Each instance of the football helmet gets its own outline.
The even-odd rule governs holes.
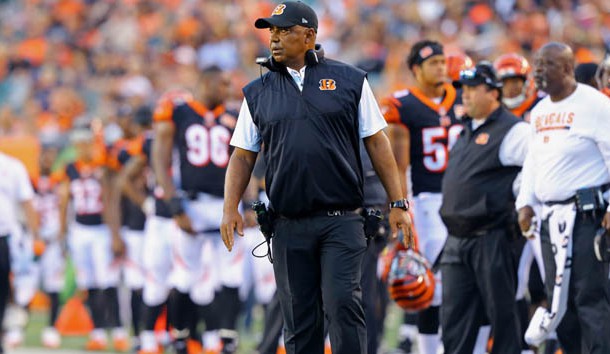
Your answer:
[[[500,80],[505,80],[511,78],[522,78],[524,81],[523,88],[520,94],[513,97],[509,97],[505,94],[502,99],[503,103],[510,109],[520,106],[526,99],[531,88],[531,80],[529,80],[532,69],[528,61],[521,55],[514,53],[508,53],[510,54],[505,54],[497,58],[494,62],[494,68]]]
[[[455,81],[459,80],[460,71],[467,69],[470,69],[474,67],[474,63],[472,59],[468,56],[464,54],[450,54],[446,56],[447,70],[448,77],[452,80],[450,81]]]
[[[418,312],[427,308],[431,305],[435,289],[435,280],[428,261],[416,250],[411,249],[405,250],[398,250],[393,258],[388,277],[388,286],[390,297],[403,309],[408,312],[413,313]]]

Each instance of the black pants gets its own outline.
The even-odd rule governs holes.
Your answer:
[[[366,242],[363,232],[363,220],[361,216],[352,214],[341,216],[325,216],[297,219],[278,219],[275,224],[275,233],[273,241],[274,267],[279,297],[285,325],[285,341],[287,354],[322,354],[324,350],[324,312],[328,318],[331,346],[334,354],[366,354],[366,329],[361,299],[360,281],[362,260],[366,247]]]
[[[265,321],[263,335],[262,339],[257,348],[260,354],[276,354],[278,346],[278,341],[281,335],[283,327],[283,320],[278,293],[276,292],[266,308],[265,315]]]
[[[577,213],[573,233],[572,262],[567,310],[556,331],[565,354],[585,353],[600,354],[610,353],[610,296],[606,285],[608,280],[608,271],[606,265],[597,261],[594,254],[593,243],[594,236],[601,223],[601,218],[584,217],[582,213]],[[546,219],[541,226],[541,239],[543,260],[545,268],[547,294],[550,304],[552,300],[552,293],[555,282],[556,268],[549,236],[549,223]]]
[[[10,269],[10,253],[8,241],[9,236],[0,236],[0,324],[2,324],[4,319],[5,310],[8,302],[10,285],[9,277]],[[1,350],[2,337],[0,334],[0,352]],[[0,328],[0,333],[2,332]]]
[[[386,243],[385,239],[381,237],[375,237],[369,243],[365,253],[362,268],[362,276],[361,280],[362,294],[362,300],[366,323],[367,333],[367,354],[376,354],[378,346],[378,335],[380,331],[378,327],[378,322],[380,307],[379,300],[380,296],[377,275],[377,263],[379,255]]]
[[[516,286],[516,268],[509,241],[505,230],[496,229],[471,238],[459,238],[450,235],[444,247],[441,262],[441,270],[443,278],[443,304],[441,308],[441,322],[445,352],[455,354],[472,354],[479,328],[488,317],[493,330],[494,343],[491,354],[505,353],[516,354],[521,352],[520,329],[515,298]]]

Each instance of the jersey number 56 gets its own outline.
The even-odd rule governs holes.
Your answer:
[[[434,172],[443,172],[447,166],[449,152],[455,143],[459,135],[463,128],[461,125],[454,125],[448,128],[440,126],[422,129],[423,151],[424,154],[423,163],[427,170]],[[448,141],[445,145],[444,141]]]

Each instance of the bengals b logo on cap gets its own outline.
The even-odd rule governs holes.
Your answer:
[[[322,79],[319,81],[320,87],[319,85],[319,89],[324,91],[327,90],[334,90],[336,89],[336,85],[335,80],[331,79]]]
[[[286,5],[284,4],[278,4],[280,5],[276,6],[272,13],[272,16],[279,15],[283,14],[286,7]]]

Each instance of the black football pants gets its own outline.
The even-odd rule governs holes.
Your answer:
[[[275,223],[275,233],[272,244],[274,268],[285,329],[284,336],[287,354],[322,354],[324,350],[324,313],[329,320],[329,332],[333,354],[366,354],[367,338],[360,283],[362,260],[367,247],[363,229],[363,217],[352,213],[340,216],[320,216],[295,219],[278,218]]]
[[[597,261],[594,254],[593,241],[595,234],[601,223],[601,218],[584,217],[582,213],[577,213],[573,232],[572,263],[567,310],[556,331],[562,348],[566,354],[590,353],[595,354],[610,353],[610,298],[606,284],[608,280],[608,270],[606,265]],[[543,260],[545,269],[545,283],[550,304],[552,300],[552,293],[555,282],[556,268],[549,236],[549,223],[546,219],[542,224],[541,231],[541,240]]]
[[[521,354],[520,329],[515,298],[517,279],[515,263],[506,231],[502,229],[496,229],[468,238],[460,238],[449,235],[443,250],[441,261],[441,269],[443,281],[441,315],[441,322],[445,352],[453,354],[472,354],[479,328],[485,321],[485,316],[489,319],[493,332],[494,343],[491,354]]]

